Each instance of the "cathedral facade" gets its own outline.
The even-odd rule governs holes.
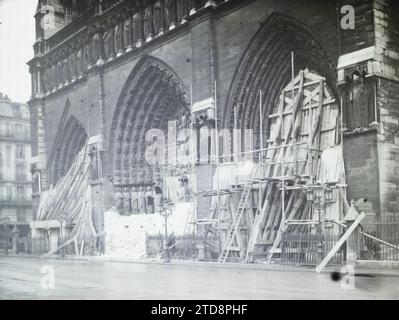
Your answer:
[[[103,193],[103,203],[97,203],[96,229],[102,229],[102,207],[111,203],[126,212],[140,211],[140,204],[133,208],[131,199],[151,191],[167,178],[178,178],[185,190],[203,190],[211,188],[212,160],[213,147],[200,155],[201,141],[194,143],[198,135],[184,134],[186,128],[199,133],[202,127],[225,129],[252,129],[254,133],[253,145],[257,147],[270,131],[270,119],[283,89],[299,71],[307,69],[322,77],[339,106],[349,199],[367,198],[377,214],[396,214],[399,209],[399,178],[392,174],[399,171],[399,23],[397,5],[389,0],[342,1],[196,0],[84,0],[39,0],[36,15],[36,39],[33,59],[28,62],[32,79],[32,95],[30,101],[32,136],[32,171],[41,183],[34,183],[34,198],[37,207],[41,192],[54,186],[70,167],[75,157],[85,144],[92,146],[97,165],[93,173],[92,184],[97,193]],[[171,166],[147,161],[148,151],[158,136],[150,130],[165,132],[165,145],[169,145],[167,157],[173,160]],[[343,26],[342,21],[345,15],[342,6],[350,4],[354,10],[354,29]],[[250,148],[242,132],[239,147],[242,151]],[[199,204],[199,211],[206,211],[207,203]],[[295,58],[294,71],[291,62],[291,56]]]

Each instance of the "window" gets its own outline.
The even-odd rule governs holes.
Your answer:
[[[18,186],[17,187],[17,200],[25,200],[25,190],[24,186],[20,185]]]
[[[15,135],[18,137],[23,137],[23,128],[21,124],[16,124],[15,127]]]
[[[26,178],[25,170],[25,166],[22,164],[18,164],[16,167],[16,179],[19,180],[25,180]]]
[[[12,155],[12,145],[8,144],[7,143],[6,150],[6,154],[5,158],[6,160],[6,164],[7,168],[11,168],[15,162]]]
[[[12,137],[14,135],[13,131],[13,127],[11,123],[8,123],[7,126],[7,136]]]
[[[12,200],[13,196],[13,191],[11,186],[9,185],[7,185],[6,188],[6,199],[8,200]]]
[[[16,158],[23,158],[25,157],[24,146],[22,145],[17,145],[16,148]]]
[[[17,221],[26,221],[26,213],[24,209],[20,208],[18,208],[17,211]]]
[[[13,107],[13,113],[14,117],[19,118],[23,117],[22,116],[21,109],[20,105],[16,104],[14,104]]]

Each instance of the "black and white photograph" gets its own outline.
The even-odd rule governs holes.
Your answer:
[[[395,0],[0,0],[0,300],[146,300],[142,320],[152,316],[158,319],[214,316],[240,318],[251,312],[251,300],[399,300],[399,1]]]

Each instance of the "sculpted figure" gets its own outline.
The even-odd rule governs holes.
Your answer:
[[[138,213],[142,214],[146,212],[145,207],[145,194],[144,189],[143,187],[139,187],[138,194],[137,193],[138,199]]]
[[[124,200],[124,210],[125,214],[130,215],[132,214],[131,195],[130,190],[127,188],[125,188],[123,196]]]
[[[154,34],[153,15],[153,7],[151,6],[149,6],[144,9],[144,35],[147,42],[152,40],[152,38]]]
[[[101,36],[99,32],[97,32],[93,35],[92,50],[92,62],[93,64],[97,64],[98,63],[100,58],[101,58]]]
[[[84,45],[83,58],[83,70],[87,70],[88,69],[90,64],[89,57],[89,45],[87,44]]]
[[[162,210],[162,191],[160,187],[159,186],[155,186],[154,195],[154,211],[157,212],[161,212]]]
[[[154,5],[153,19],[154,21],[154,33],[157,34],[163,34],[164,30],[164,16],[163,11],[162,4],[160,0],[158,0]]]
[[[63,66],[64,78],[64,82],[65,84],[69,83],[70,79],[70,69],[68,56],[65,56],[64,60],[63,58]]]
[[[50,73],[48,87],[49,87],[49,91],[53,91],[53,90],[55,87],[56,81],[57,83],[56,76],[56,65],[53,63],[50,68]]]
[[[138,195],[137,190],[134,186],[132,189],[131,196],[131,198],[132,214],[136,214],[139,213],[138,208]]]
[[[73,81],[77,78],[76,71],[76,54],[73,50],[69,56],[70,75],[72,81]]]
[[[178,14],[177,20],[182,23],[186,22],[188,20],[186,20],[187,18],[189,13],[188,8],[188,1],[186,0],[177,0],[177,16]]]
[[[192,15],[196,13],[200,6],[200,1],[198,0],[190,0],[188,1],[189,5],[189,15]]]
[[[123,28],[121,23],[117,23],[115,27],[114,35],[115,39],[115,49],[117,56],[120,56],[122,53],[123,55],[123,33],[122,28]]]
[[[176,27],[176,0],[165,0],[165,16],[166,24],[169,29],[170,30]]]
[[[118,212],[121,213],[123,210],[123,196],[120,188],[117,188],[115,194],[115,206]]]
[[[365,78],[356,71],[353,75],[353,80],[352,85],[350,89],[351,106],[349,116],[349,125],[350,129],[354,129],[359,128],[366,126],[373,121],[373,110],[374,102],[372,88],[365,83]]]
[[[142,16],[140,12],[141,11],[139,11],[135,13],[133,17],[133,40],[136,46],[139,47],[142,45],[143,37],[143,25]]]
[[[129,14],[125,19],[123,31],[124,40],[124,44],[126,48],[126,51],[130,51],[132,48],[132,29],[131,18]]]
[[[108,28],[104,33],[103,35],[104,47],[105,60],[108,60],[112,58],[113,54],[113,28]]]
[[[59,87],[63,85],[63,65],[62,61],[59,61],[57,64],[57,83]]]
[[[154,197],[152,188],[149,185],[146,190],[145,197],[146,195],[146,210],[147,214],[152,214],[155,212],[154,209]]]
[[[83,49],[81,48],[79,48],[76,55],[76,73],[78,78],[80,78],[82,76],[83,72]]]
[[[43,71],[42,76],[42,87],[43,93],[47,93],[49,90],[48,91],[49,81],[49,74],[50,70],[49,68],[45,68]]]

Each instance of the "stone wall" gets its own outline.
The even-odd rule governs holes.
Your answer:
[[[379,167],[379,177],[381,204],[381,212],[385,215],[399,215],[399,178],[397,174],[399,171],[399,83],[381,78],[378,87],[377,103],[379,108],[381,127],[378,143]]]

